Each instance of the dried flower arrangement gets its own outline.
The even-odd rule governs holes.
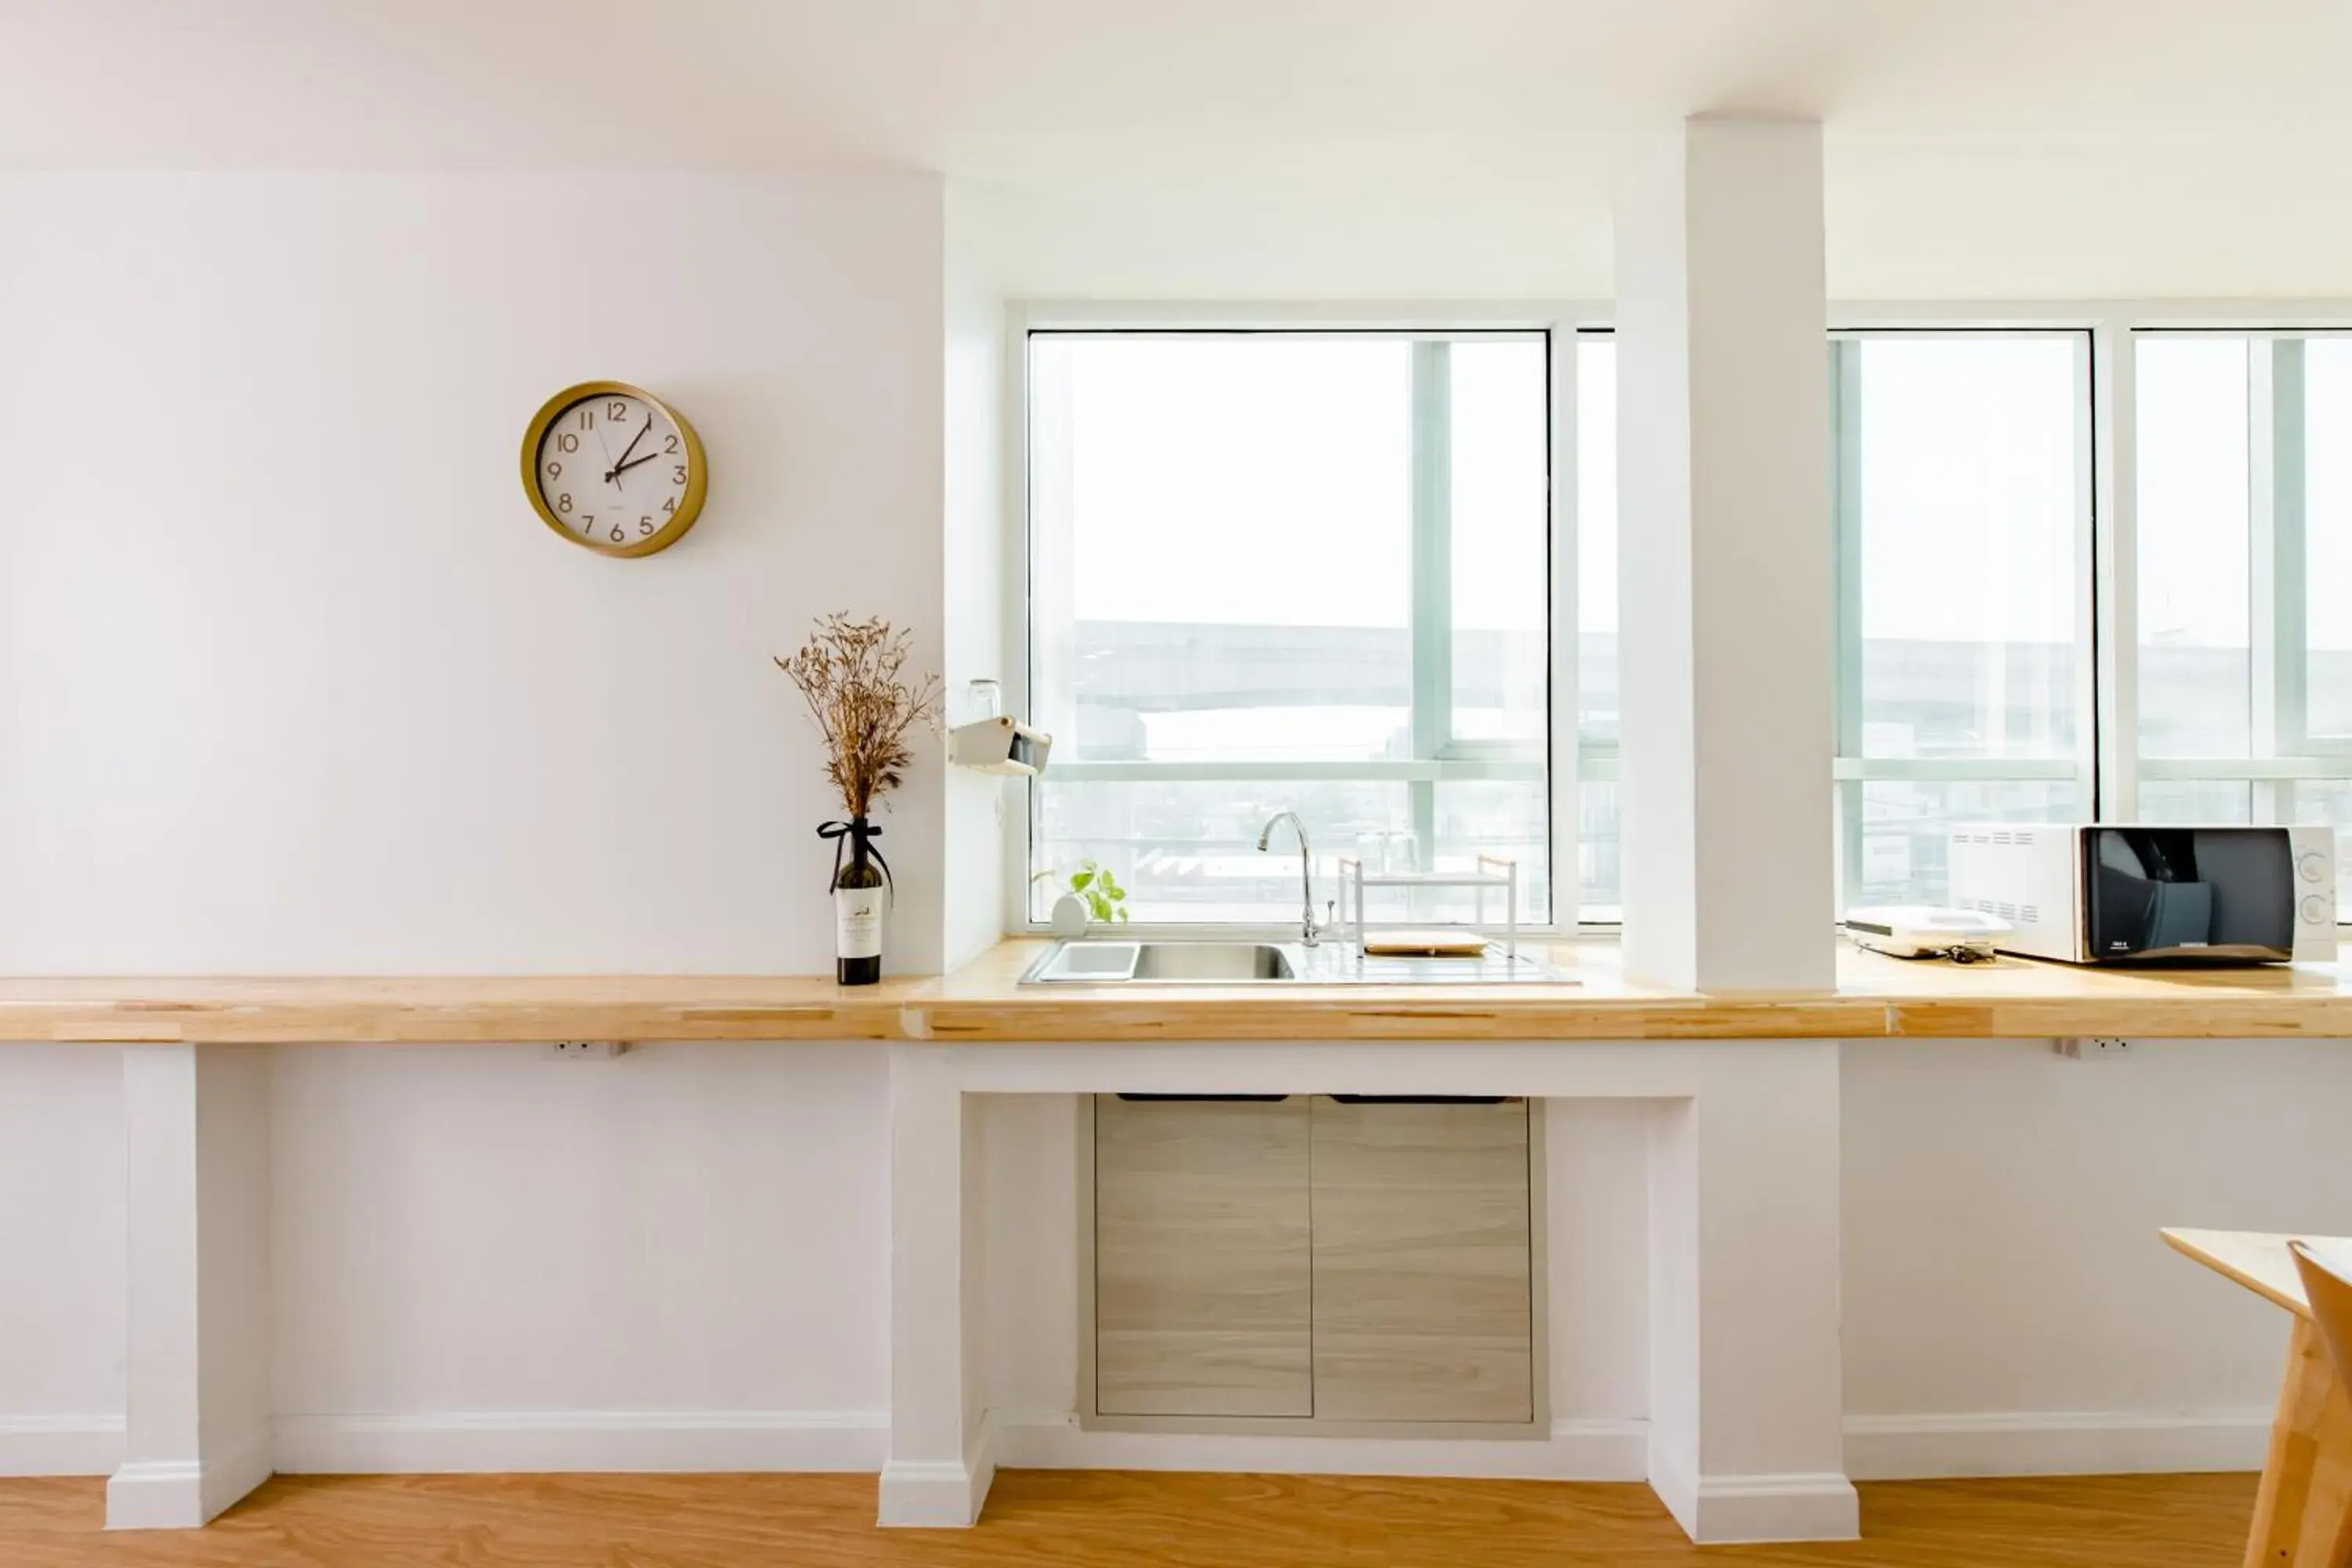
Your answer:
[[[908,736],[917,726],[937,727],[942,684],[937,674],[907,674],[912,636],[878,618],[856,619],[833,613],[816,623],[816,630],[796,655],[775,659],[803,694],[828,750],[826,771],[852,820],[866,818],[875,801],[900,784],[913,758]]]

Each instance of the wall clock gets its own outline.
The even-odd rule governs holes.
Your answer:
[[[666,549],[688,531],[702,507],[706,487],[706,463],[699,439],[688,421],[650,394],[628,384],[598,380],[572,386],[550,398],[530,422],[521,449],[522,483],[539,516],[548,526],[575,544],[614,557],[643,556]]]

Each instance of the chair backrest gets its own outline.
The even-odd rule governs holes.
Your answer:
[[[2291,1240],[2288,1246],[2295,1259],[2315,1322],[2341,1381],[2352,1386],[2352,1250],[2338,1245],[2322,1253],[2300,1240]]]

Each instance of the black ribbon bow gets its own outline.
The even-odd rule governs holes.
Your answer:
[[[838,889],[845,842],[853,838],[880,867],[884,874],[888,902],[895,904],[895,881],[886,858],[871,840],[882,835],[883,829],[862,819],[849,821],[829,821],[821,825],[817,831],[821,838],[833,840],[835,846],[835,861],[829,890]]]

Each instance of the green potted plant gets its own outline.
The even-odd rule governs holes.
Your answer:
[[[1129,921],[1129,912],[1124,904],[1128,894],[1109,869],[1092,858],[1086,858],[1069,874],[1052,909],[1051,925],[1055,934],[1069,940],[1083,936],[1091,925],[1110,925]],[[1056,875],[1051,869],[1036,872],[1032,881],[1051,881]]]

